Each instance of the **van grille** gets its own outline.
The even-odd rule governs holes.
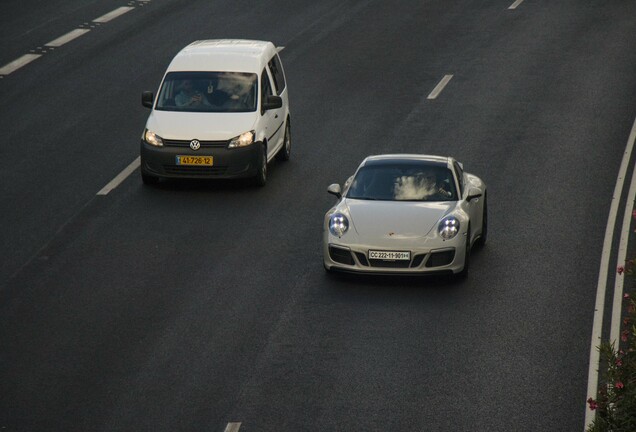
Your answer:
[[[225,148],[229,143],[228,139],[223,141],[200,141],[201,148]],[[164,146],[169,147],[178,147],[182,148],[185,147],[189,148],[191,140],[170,140],[164,139],[163,142]]]
[[[188,175],[213,176],[222,175],[226,173],[227,167],[223,166],[213,166],[211,167],[195,166],[163,165],[166,174],[171,175]]]

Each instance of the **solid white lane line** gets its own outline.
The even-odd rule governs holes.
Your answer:
[[[429,95],[428,95],[427,99],[436,99],[437,97],[453,77],[453,75],[445,75],[442,79]]]
[[[103,188],[96,195],[107,195],[110,191],[114,189],[118,186],[136,169],[140,166],[140,157],[137,157],[134,161],[112,180]]]
[[[626,173],[633,149],[636,132],[636,121],[635,121],[629,138],[619,171],[612,199],[604,240],[598,279],[590,349],[587,392],[587,398],[591,397],[596,399],[598,387],[598,373],[600,358],[600,354],[597,348],[601,343],[603,316],[610,256],[611,254],[612,242],[618,211],[618,207],[622,198],[622,192]],[[590,410],[586,403],[585,414],[585,431],[595,417],[595,411]]]
[[[89,29],[76,29],[44,45],[50,47],[59,47],[81,36],[90,31]]]
[[[42,56],[40,54],[26,54],[21,57],[7,64],[0,69],[0,75],[7,75],[22,67],[36,59]]]
[[[617,261],[618,265],[624,266],[626,260],[628,240],[630,233],[629,231],[632,217],[632,213],[634,209],[634,197],[636,193],[636,172],[633,173],[624,213],[618,252]],[[624,274],[616,276],[615,283],[612,316],[610,331],[610,343],[614,341],[617,348],[620,342],[619,338],[621,325],[621,316],[623,300]],[[636,122],[630,136],[630,141],[632,148],[636,138]]]
[[[100,23],[105,23],[110,21],[134,9],[134,7],[130,6],[122,6],[108,13],[93,20],[93,22]]]
[[[241,424],[241,422],[232,422],[228,423],[224,431],[225,432],[238,432],[240,428]]]
[[[516,0],[508,9],[514,10],[515,9],[524,1],[522,0]]]

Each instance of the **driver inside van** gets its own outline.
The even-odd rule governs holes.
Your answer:
[[[181,91],[176,95],[175,99],[175,103],[177,107],[184,108],[199,108],[205,106],[211,106],[211,105],[205,96],[199,91],[195,89],[192,80],[187,79],[183,81],[181,85]]]

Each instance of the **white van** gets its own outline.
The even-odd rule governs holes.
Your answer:
[[[251,177],[257,185],[265,185],[267,178],[267,163],[275,156],[281,160],[289,160],[291,148],[290,118],[287,87],[283,68],[275,46],[271,42],[247,40],[205,40],[193,42],[180,51],[171,62],[163,78],[156,99],[152,92],[142,92],[142,105],[151,109],[141,141],[141,173],[144,184],[155,184],[162,178],[232,178]]]

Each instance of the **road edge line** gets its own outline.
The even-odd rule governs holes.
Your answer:
[[[598,371],[600,360],[600,354],[597,348],[601,343],[602,326],[610,256],[618,211],[618,207],[620,203],[624,184],[625,176],[633,148],[636,135],[636,120],[635,120],[630,133],[619,171],[612,199],[604,240],[598,279],[590,349],[587,391],[587,397],[597,398],[598,385]],[[595,413],[589,409],[586,401],[585,406],[585,419],[584,432],[586,431],[588,426],[595,419]]]

